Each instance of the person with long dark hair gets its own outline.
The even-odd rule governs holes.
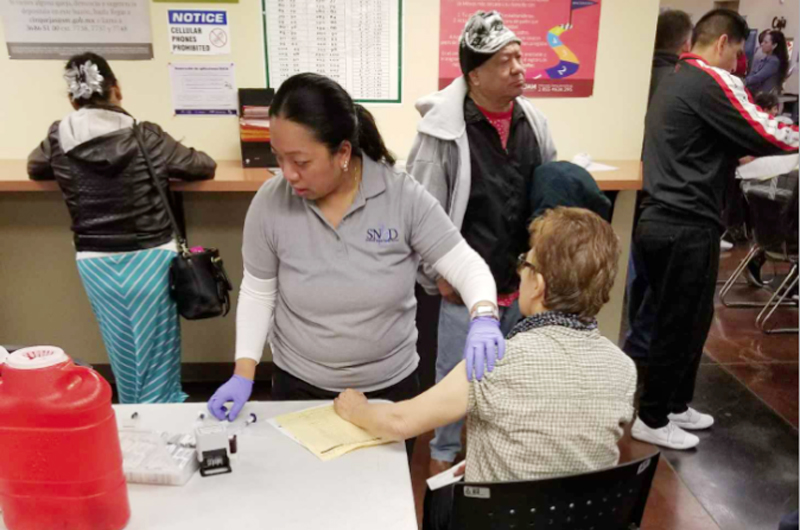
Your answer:
[[[188,397],[181,390],[181,343],[177,308],[170,295],[169,266],[178,251],[168,215],[133,132],[138,127],[154,167],[159,186],[167,187],[169,179],[200,180],[214,178],[216,164],[208,155],[183,146],[155,124],[147,122],[138,123],[121,107],[122,91],[117,78],[106,60],[93,52],[73,56],[66,64],[64,77],[69,91],[69,101],[74,111],[50,127],[47,137],[28,157],[28,172],[32,180],[56,180],[63,194],[71,217],[78,271],[98,322],[114,375],[120,403],[149,403],[182,402]]]
[[[490,370],[505,348],[498,320],[496,285],[488,266],[464,240],[436,199],[409,175],[394,168],[395,158],[386,148],[371,113],[353,101],[342,87],[327,77],[308,73],[296,75],[283,82],[270,107],[271,141],[282,174],[267,181],[255,196],[245,220],[243,247],[244,274],[237,311],[236,366],[233,377],[214,394],[207,405],[217,419],[235,418],[251,395],[255,371],[268,336],[273,355],[272,400],[332,399],[347,388],[356,388],[371,397],[395,401],[412,398],[418,391],[414,284],[420,260],[424,260],[459,289],[473,317],[465,349],[477,372],[487,362]],[[229,411],[224,403],[233,401]]]
[[[764,56],[754,63],[751,73],[746,77],[745,84],[752,94],[758,94],[762,92],[772,92],[781,93],[783,85],[787,77],[789,66],[788,48],[785,37],[780,31],[773,30],[766,34],[760,46]]]

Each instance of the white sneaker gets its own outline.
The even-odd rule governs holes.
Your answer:
[[[631,433],[632,437],[637,440],[672,449],[681,450],[690,449],[698,445],[700,441],[698,437],[683,430],[672,422],[661,428],[655,429],[649,427],[637,417],[632,428]]]
[[[689,407],[686,412],[679,414],[669,414],[668,419],[679,427],[686,430],[702,430],[711,427],[714,423],[714,418],[708,414],[701,413],[690,407]]]
[[[720,250],[723,252],[729,251],[733,248],[734,244],[722,239],[721,238],[720,243]]]

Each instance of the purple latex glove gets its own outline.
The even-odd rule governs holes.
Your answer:
[[[485,365],[489,372],[493,371],[496,361],[503,358],[505,351],[505,340],[500,330],[500,322],[494,318],[485,316],[471,320],[470,326],[464,352],[464,357],[466,361],[466,367],[469,382],[473,380],[473,370],[476,378],[480,381],[484,374]]]
[[[233,405],[227,416],[230,421],[233,421],[238,415],[251,396],[254,383],[253,381],[238,375],[234,375],[230,380],[217,389],[207,404],[209,410],[217,419],[221,421],[225,420],[227,410],[224,404],[229,401],[233,401]]]

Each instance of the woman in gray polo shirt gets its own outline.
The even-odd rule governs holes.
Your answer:
[[[354,101],[336,82],[315,74],[299,74],[282,83],[270,109],[272,146],[283,174],[266,182],[255,196],[246,218],[243,247],[244,275],[237,311],[236,367],[233,378],[219,388],[209,402],[209,409],[218,419],[235,418],[251,395],[254,374],[268,335],[274,359],[273,400],[332,399],[345,388],[357,388],[372,397],[398,401],[418,393],[414,284],[420,260],[427,261],[459,291],[474,317],[465,349],[470,375],[482,376],[485,364],[490,371],[505,349],[497,320],[496,287],[487,265],[465,242],[437,201],[409,175],[393,168],[394,158],[387,150],[370,113]],[[229,413],[223,404],[233,401]]]

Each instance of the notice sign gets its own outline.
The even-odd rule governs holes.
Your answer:
[[[230,34],[228,23],[227,12],[218,10],[168,10],[168,22],[170,45],[172,53],[178,55],[223,55],[231,53]]]
[[[523,61],[526,66],[526,84],[525,95],[529,97],[587,97],[592,95],[593,90],[600,18],[601,0],[540,0],[523,2],[518,0],[484,0],[479,5],[473,0],[440,0],[441,9],[440,24],[439,84],[442,89],[461,74],[458,58],[458,48],[459,38],[468,19],[479,9],[487,11],[496,10],[502,15],[504,22],[521,40]]]
[[[110,60],[145,60],[153,58],[150,22],[149,0],[0,0],[0,14],[2,15],[8,52],[11,59],[46,59],[65,60],[73,55],[89,51],[99,54]]]
[[[238,110],[238,94],[235,82],[234,69],[234,63],[223,63],[219,64],[209,63],[174,64],[170,64],[173,105],[176,115],[236,115]]]

